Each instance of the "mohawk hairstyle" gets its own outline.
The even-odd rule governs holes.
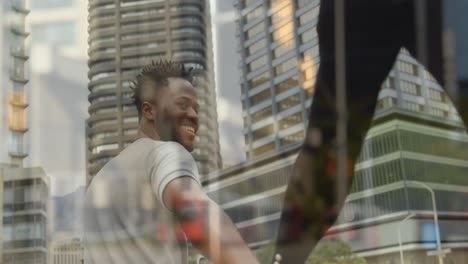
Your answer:
[[[168,78],[172,77],[185,79],[191,83],[193,82],[193,76],[192,72],[193,68],[186,69],[183,63],[175,62],[169,60],[161,59],[157,61],[152,60],[152,63],[142,68],[141,72],[136,76],[131,85],[131,89],[133,90],[133,94],[132,98],[135,105],[137,107],[139,118],[140,120],[142,115],[141,108],[143,101],[148,100],[148,95],[153,95],[157,91],[169,84]]]

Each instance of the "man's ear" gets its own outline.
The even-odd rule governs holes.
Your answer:
[[[141,106],[142,116],[146,119],[152,121],[154,121],[156,118],[157,113],[156,112],[156,106],[146,101],[144,101]]]

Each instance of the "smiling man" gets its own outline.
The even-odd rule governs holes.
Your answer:
[[[198,105],[190,71],[186,70],[182,64],[162,60],[145,67],[134,82],[134,100],[140,117],[138,139],[105,165],[92,181],[87,191],[85,215],[85,263],[187,263],[188,251],[186,242],[191,242],[199,251],[214,263],[257,263],[255,258],[228,217],[202,190],[196,164],[190,153],[194,148],[194,141],[198,126]]]

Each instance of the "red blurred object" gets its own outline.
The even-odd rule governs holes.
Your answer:
[[[206,231],[204,227],[204,213],[203,211],[206,207],[202,204],[205,202],[193,201],[176,201],[173,208],[179,208],[180,215],[183,219],[182,221],[173,227],[172,231],[178,241],[199,241],[203,239],[204,233]],[[159,240],[167,240],[168,236],[169,228],[166,226],[158,223],[156,226],[156,238]]]

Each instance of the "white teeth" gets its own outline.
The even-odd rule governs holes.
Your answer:
[[[189,132],[193,134],[195,134],[195,129],[192,127],[185,126],[184,129]]]

